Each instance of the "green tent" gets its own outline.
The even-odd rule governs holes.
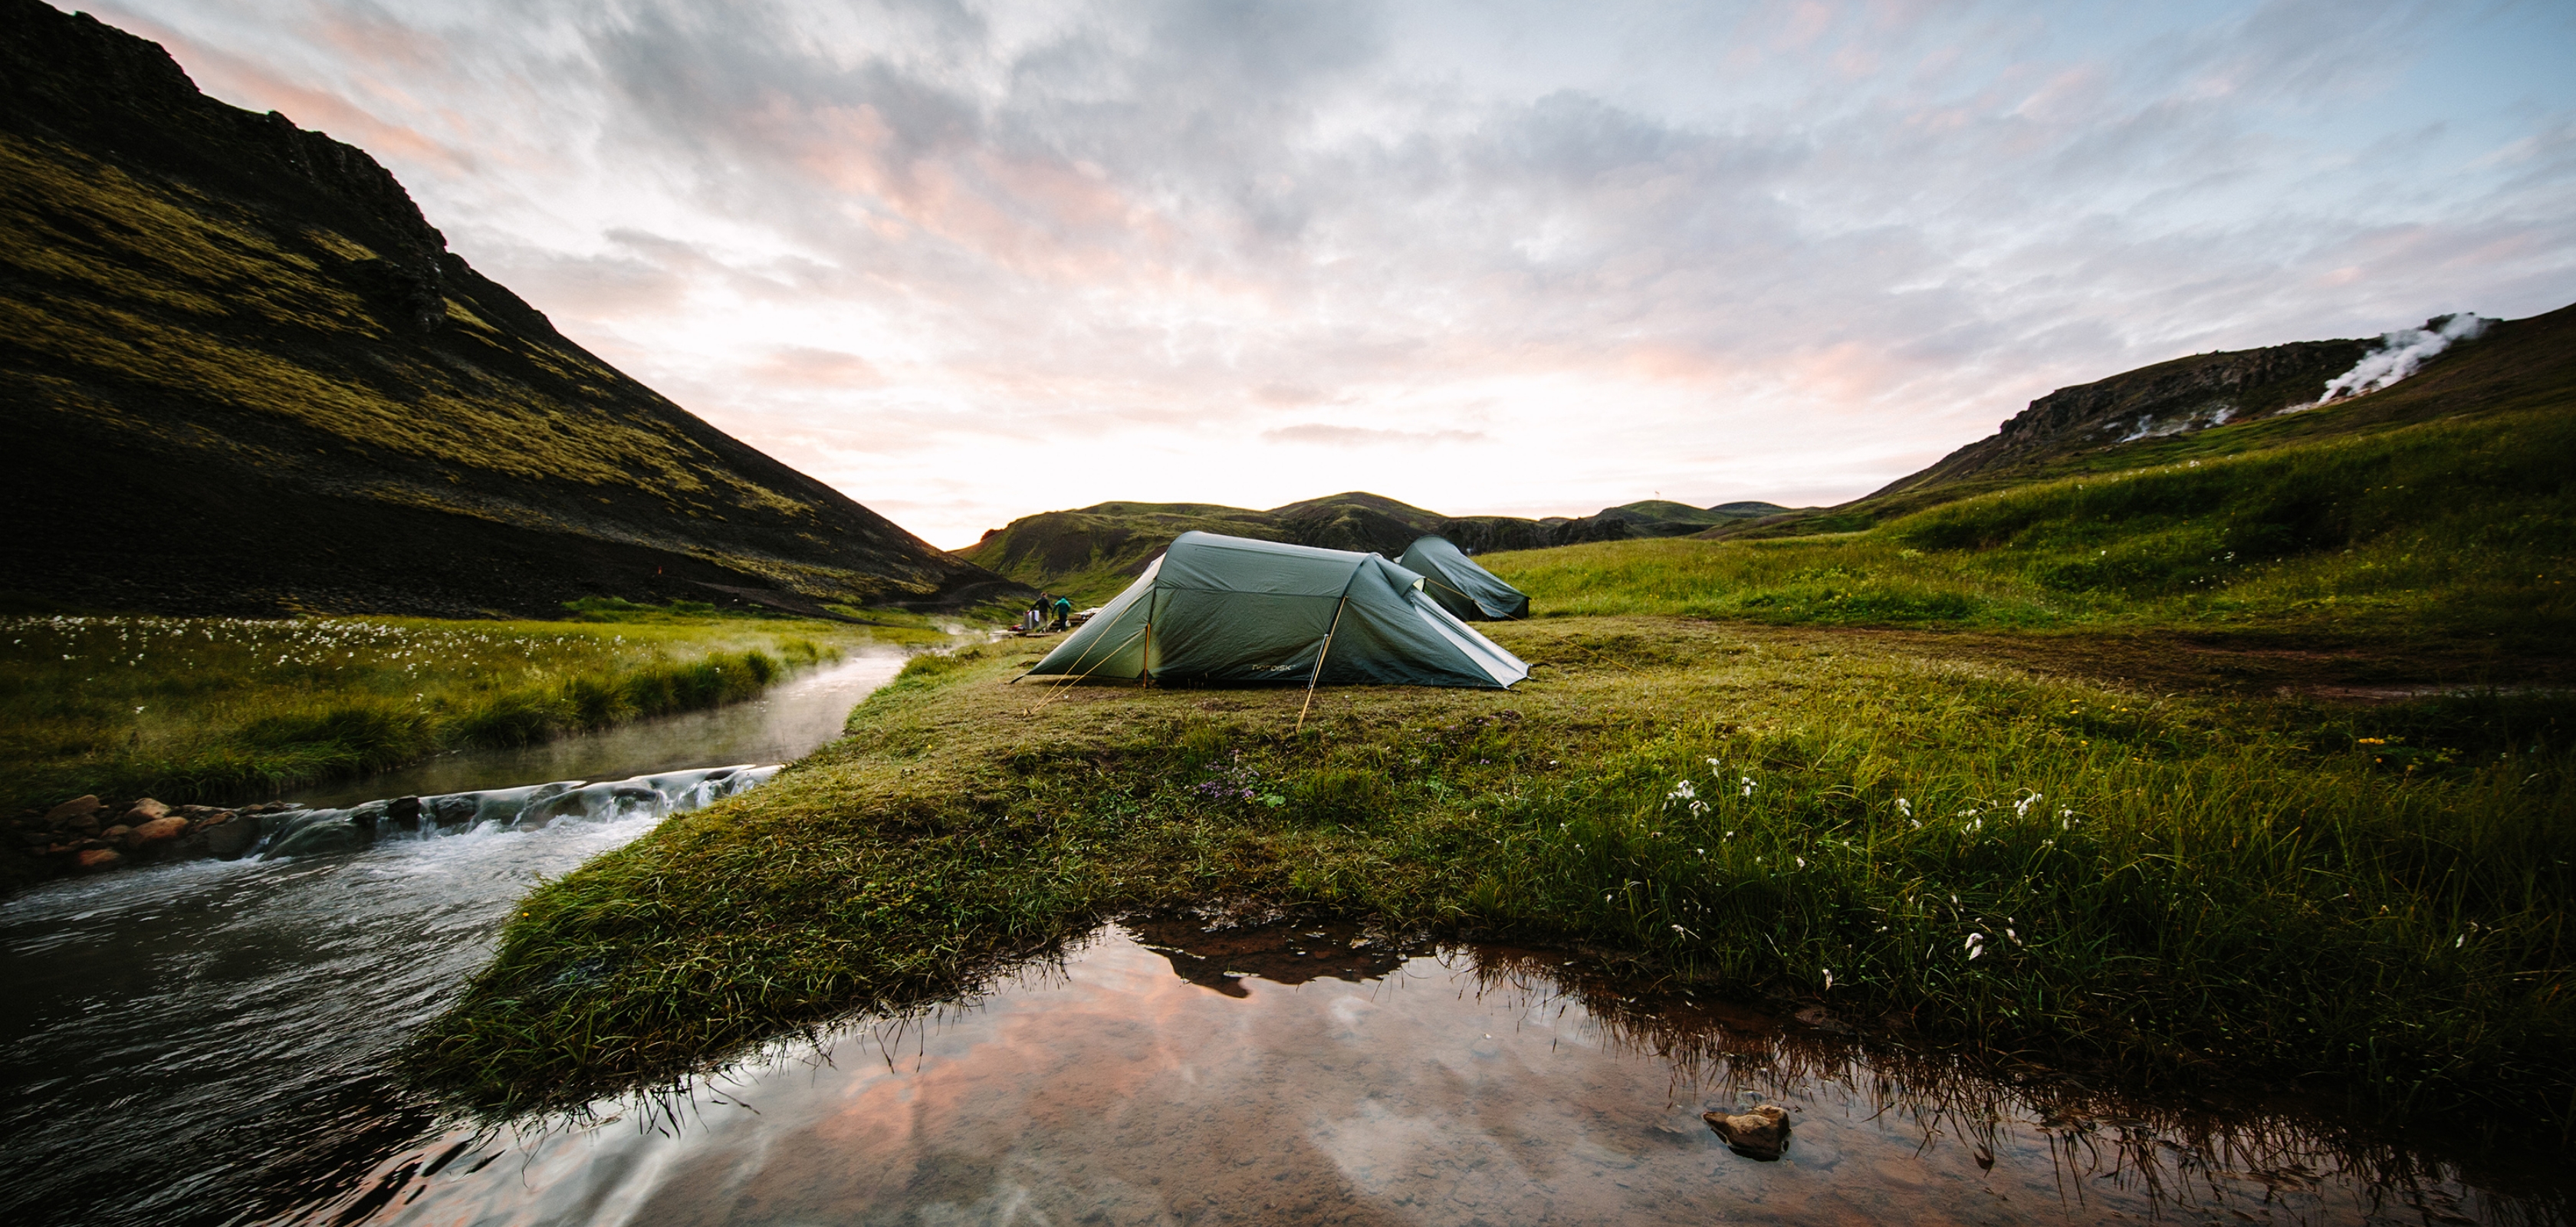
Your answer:
[[[1141,577],[1033,667],[1028,675],[1130,680],[1318,684],[1401,684],[1505,688],[1527,676],[1527,665],[1450,614],[1425,593],[1423,578],[1375,554],[1313,548],[1192,531],[1181,534]]]
[[[1448,611],[1463,619],[1520,619],[1529,616],[1530,598],[1471,560],[1451,542],[1439,536],[1425,536],[1413,541],[1398,561],[1402,567],[1424,576],[1426,591]]]

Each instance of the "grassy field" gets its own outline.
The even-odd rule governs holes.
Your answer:
[[[2506,654],[2564,656],[2576,630],[2576,418],[2562,412],[2497,415],[2048,482],[1955,501],[1859,532],[1761,540],[1619,542],[1486,556],[1479,561],[1531,595],[1538,616],[1654,613],[1810,625],[1938,626],[2008,630],[2170,629],[2309,643],[2480,639]]]
[[[705,1065],[784,1028],[970,987],[995,964],[1124,911],[1204,906],[1280,907],[1635,951],[1656,975],[1819,1001],[1855,1020],[1898,1014],[1924,1033],[1979,1048],[2115,1066],[2131,1079],[2314,1080],[2391,1114],[2496,1111],[2566,1129],[2576,1086],[2559,1055],[2576,1043],[2566,920],[2576,846],[2569,701],[2554,697],[2455,699],[2368,710],[2164,697],[1838,633],[1639,618],[1574,618],[1497,626],[1496,638],[1545,666],[1513,693],[1358,688],[1326,692],[1296,736],[1297,691],[1004,687],[1022,655],[925,657],[852,716],[854,735],[744,798],[682,818],[534,894],[488,969],[413,1051],[423,1076],[490,1110],[557,1104]]]
[[[466,622],[392,618],[244,619],[38,616],[0,618],[0,761],[7,807],[47,805],[78,794],[229,803],[269,796],[282,787],[384,769],[450,747],[528,744],[570,732],[747,698],[788,670],[839,654],[853,631],[831,623],[717,617],[707,607],[656,610],[610,601],[561,622]],[[932,631],[878,630],[870,633],[936,640]]]

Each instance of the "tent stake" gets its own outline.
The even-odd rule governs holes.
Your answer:
[[[1338,627],[1338,619],[1347,601],[1347,590],[1337,605],[1335,615],[1319,650],[1317,663],[1310,675],[1310,682],[1297,724],[1295,734],[1301,734],[1303,722],[1311,705],[1320,673]]]

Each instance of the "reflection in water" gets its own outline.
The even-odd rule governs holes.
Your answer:
[[[583,1122],[539,1121],[496,1134],[459,1131],[383,1163],[366,1192],[328,1217],[396,1223],[1226,1223],[1973,1222],[2161,1217],[2220,1222],[2543,1221],[2564,1217],[2564,1184],[2514,1198],[2473,1186],[2445,1166],[2352,1145],[2280,1117],[2207,1117],[2118,1107],[2113,1099],[2009,1086],[1932,1058],[1871,1052],[1826,1032],[1681,998],[1642,1002],[1557,954],[1483,946],[1433,949],[1353,927],[1319,925],[1211,935],[1165,923],[1107,930],[1057,961],[1024,969],[972,1004],[849,1026],[812,1048],[782,1050],[669,1095],[604,1105]],[[1704,1110],[1777,1102],[1796,1122],[1786,1156],[1768,1164],[1733,1155],[1698,1119]]]

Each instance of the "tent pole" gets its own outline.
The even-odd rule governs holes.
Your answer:
[[[1311,704],[1324,662],[1338,627],[1338,620],[1347,601],[1347,586],[1346,592],[1337,604],[1336,612],[1319,651],[1317,663],[1310,675],[1309,685],[1296,727],[1296,732],[1301,733],[1303,723]]]

